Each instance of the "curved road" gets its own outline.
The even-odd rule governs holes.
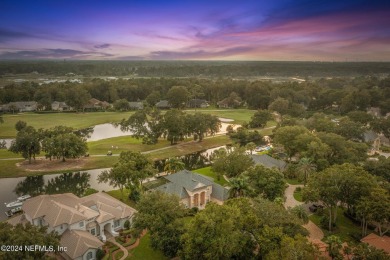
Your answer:
[[[293,196],[294,192],[297,187],[303,187],[303,185],[293,185],[289,184],[288,188],[285,191],[285,196],[286,200],[284,204],[285,208],[290,208],[300,205],[304,204],[304,203],[297,201]],[[309,231],[309,235],[308,237],[309,241],[313,242],[314,241],[322,240],[324,236],[323,232],[319,227],[309,220],[310,221],[306,224],[302,226]]]

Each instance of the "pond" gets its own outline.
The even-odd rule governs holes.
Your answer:
[[[219,147],[213,148],[186,155],[177,157],[175,158],[179,158],[184,163],[185,169],[190,170],[192,170],[205,167],[211,164],[211,156],[214,151],[222,148],[226,148],[226,146],[221,146]],[[163,172],[164,170],[165,164],[167,160],[159,160],[155,161],[155,167],[159,172]]]
[[[96,141],[109,138],[115,137],[132,135],[132,131],[122,131],[119,126],[116,126],[112,124],[108,123],[107,124],[103,124],[95,125],[93,128],[93,132],[89,138],[88,137],[88,141]]]
[[[107,124],[102,124],[96,125],[92,128],[93,130],[92,134],[90,136],[87,140],[88,141],[96,141],[114,137],[127,136],[132,135],[133,132],[129,130],[130,131],[122,131],[119,126],[113,125],[115,124],[105,123]],[[221,122],[221,128],[218,134],[222,134],[226,133],[226,129],[229,124],[230,126],[230,123],[225,123],[228,122],[233,121],[232,119],[220,118]],[[7,149],[10,147],[11,143],[14,139],[4,139],[0,139],[0,141],[5,140]],[[241,125],[233,124],[233,128],[236,130]]]
[[[98,183],[97,178],[100,173],[104,170],[109,170],[107,169],[97,169],[80,172],[57,174],[32,176],[16,178],[6,178],[0,179],[0,221],[7,219],[4,213],[8,209],[5,204],[16,200],[19,196],[27,194],[34,196],[43,193],[51,194],[71,192],[77,195],[82,195],[89,187],[101,191],[113,190],[113,187],[105,183]]]

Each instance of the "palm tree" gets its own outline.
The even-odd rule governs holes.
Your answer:
[[[245,196],[249,190],[249,188],[247,178],[242,177],[238,177],[236,178],[231,178],[229,179],[230,185],[229,196],[232,198]]]
[[[332,235],[327,237],[326,242],[328,245],[327,249],[326,249],[332,259],[343,259],[341,254],[340,251],[342,248],[342,242],[339,237],[335,236],[336,235]]]
[[[250,142],[246,144],[245,147],[246,149],[250,151],[250,155],[251,154],[254,152],[252,151],[256,149],[256,144],[254,142]]]
[[[179,158],[178,158],[172,157],[174,158],[169,158],[166,162],[164,168],[164,172],[165,170],[168,174],[172,174],[184,169],[185,167],[185,165],[183,161]]]
[[[304,224],[307,224],[309,222],[309,218],[307,213],[305,209],[302,205],[298,205],[298,206],[293,207],[290,211],[300,219],[302,220]]]
[[[316,166],[312,163],[311,159],[304,157],[302,158],[301,158],[298,164],[297,171],[301,174],[303,175],[304,185],[306,185],[308,179],[310,174],[316,170]]]

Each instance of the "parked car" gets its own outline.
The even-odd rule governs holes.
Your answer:
[[[323,205],[317,204],[312,204],[309,208],[309,209],[311,212],[315,212],[319,209],[323,209]]]

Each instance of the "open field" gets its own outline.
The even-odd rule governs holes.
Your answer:
[[[148,151],[152,151],[152,152],[146,152],[152,160],[166,159],[167,158],[184,155],[224,145],[230,143],[231,141],[228,136],[223,135],[205,139],[201,142],[190,141],[185,143],[181,143],[173,146],[168,145],[160,150],[153,151],[147,145],[144,145]],[[16,159],[17,160],[0,160],[0,178],[17,177],[44,174],[66,172],[70,170],[65,168],[62,169],[58,168],[48,171],[42,170],[28,171],[20,167],[16,167],[16,164],[24,161]],[[83,158],[81,167],[77,168],[78,171],[93,169],[112,167],[118,160],[119,156],[92,156],[87,158]],[[61,162],[54,161],[55,165],[60,165]],[[50,160],[46,162],[50,165]]]
[[[179,144],[171,146],[169,148],[148,153],[153,160],[157,160],[184,155],[204,150],[232,143],[229,137],[225,135],[218,136],[204,139],[202,142],[193,141]]]
[[[13,158],[21,158],[23,157],[19,154],[16,154],[11,152],[6,149],[0,149],[0,159]]]
[[[214,110],[206,109],[197,109],[196,112],[206,113],[220,117],[229,119],[233,119],[235,124],[241,124],[244,122],[248,122],[250,121],[252,116],[256,111],[257,110],[241,109],[220,109],[218,108]],[[191,113],[195,113],[195,110],[185,110],[186,112]]]
[[[127,118],[135,112],[132,111],[128,112],[96,112],[74,113],[30,113],[8,114],[3,115],[4,123],[0,125],[0,138],[12,138],[16,136],[16,131],[14,127],[17,121],[24,121],[28,124],[38,129],[41,128],[50,128],[59,125],[63,125],[72,127],[78,129],[89,127],[94,125],[114,122],[118,122],[125,118]],[[240,124],[244,122],[249,122],[251,117],[255,112],[255,110],[243,109],[218,109],[212,110],[204,109],[200,109],[196,111],[234,120],[232,123]],[[185,110],[189,113],[194,113],[196,110]]]
[[[4,123],[0,125],[0,138],[11,138],[16,136],[16,131],[14,127],[17,121],[24,121],[28,124],[38,129],[41,128],[50,128],[59,125],[63,125],[79,129],[101,124],[113,122],[118,122],[125,118],[129,118],[128,117],[135,112],[89,112],[85,113],[47,113],[43,114],[33,113],[22,113],[13,115],[9,114],[3,115]]]
[[[117,137],[88,142],[89,153],[92,155],[101,154],[105,154],[109,151],[112,151],[113,154],[118,154],[123,151],[128,151],[128,150],[141,152],[148,151],[165,147],[170,146],[170,142],[161,138],[157,144],[151,145],[142,144],[142,140],[129,136],[120,136],[122,137]],[[118,147],[118,149],[115,148]]]

